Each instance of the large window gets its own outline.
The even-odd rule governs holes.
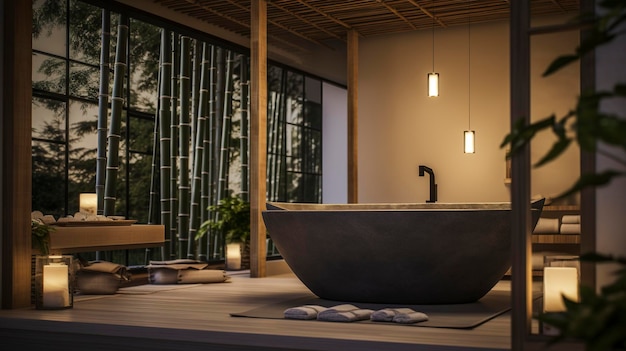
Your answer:
[[[247,136],[248,60],[244,49],[217,42],[204,34],[181,27],[174,28],[156,18],[137,16],[123,8],[104,8],[79,0],[35,0],[33,4],[33,129],[32,134],[33,182],[32,208],[57,218],[77,213],[79,193],[96,192],[99,145],[98,124],[104,114],[109,129],[112,117],[116,52],[118,43],[126,46],[126,55],[122,59],[125,66],[121,95],[119,161],[114,192],[116,199],[113,214],[135,219],[140,223],[158,223],[160,207],[158,192],[160,147],[158,130],[160,113],[163,109],[160,69],[163,32],[167,31],[171,47],[172,69],[171,99],[167,102],[172,112],[172,147],[173,189],[181,189],[179,174],[192,178],[192,168],[179,168],[181,158],[192,160],[199,112],[200,71],[205,44],[212,56],[212,82],[209,86],[211,98],[208,143],[218,143],[221,147],[211,160],[215,179],[212,185],[213,203],[229,192],[247,197]],[[268,76],[270,89],[268,108],[268,199],[276,201],[321,202],[321,164],[321,80],[288,67],[270,64]],[[130,265],[144,264],[147,259],[158,256],[156,252],[137,250],[129,252],[110,252],[106,258]],[[191,84],[188,101],[180,97],[180,56],[185,50],[189,55]],[[210,259],[223,259],[221,247],[224,239],[218,237],[208,240]],[[188,142],[180,143],[179,126],[190,129]],[[174,215],[171,224],[172,238],[176,237],[180,216]],[[118,42],[118,24],[128,25],[124,40]],[[109,40],[101,34],[107,21],[110,28]],[[184,38],[189,38],[189,49],[181,49]],[[108,58],[102,56],[103,43],[108,49]],[[181,121],[180,115],[189,116],[189,121]],[[101,90],[108,96],[103,101]]]

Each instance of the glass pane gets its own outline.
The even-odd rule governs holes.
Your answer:
[[[66,57],[66,0],[35,0],[33,3],[33,28],[32,41],[33,49],[64,57]]]
[[[131,19],[130,28],[130,52],[129,50],[130,65],[131,89],[130,106],[135,109],[151,113],[156,112],[158,85],[158,70],[160,50],[161,30],[159,27],[137,20]]]
[[[287,200],[295,202],[302,202],[303,199],[302,194],[302,182],[303,178],[301,173],[288,172],[286,176],[287,176]]]
[[[293,160],[289,169],[297,171],[301,170],[302,152],[302,127],[290,125],[286,125],[287,129],[287,150],[286,154],[289,156],[292,156]]]
[[[321,143],[321,132],[309,129],[305,129],[305,137],[306,143],[303,148],[303,154],[305,158],[305,166],[304,171],[309,173],[321,174],[321,161],[322,156]]]
[[[43,54],[37,53],[33,53],[32,58],[32,84],[33,88],[56,93],[65,94],[66,90],[66,60],[56,58]]]
[[[95,178],[97,147],[97,121],[98,105],[72,101],[70,104],[69,123],[70,121],[69,168],[69,179],[68,198],[70,214],[74,212],[78,211],[78,204],[79,194],[83,192],[95,192]]]
[[[130,150],[134,152],[138,152],[152,155],[154,140],[154,120],[142,119],[144,118],[131,117],[130,120],[129,132],[130,138]]]
[[[320,130],[322,129],[322,104],[314,102],[307,101],[305,107],[305,120],[304,124],[312,128]]]
[[[288,72],[287,77],[287,87],[288,91],[286,103],[286,114],[285,118],[288,123],[301,124],[303,123],[303,107],[302,105],[304,92],[303,91],[303,76],[292,72]]]
[[[69,18],[70,32],[70,58],[79,61],[96,65],[100,64],[101,44],[102,10],[98,7],[93,6],[77,0],[70,0],[70,14]]]
[[[54,100],[34,97],[32,105],[32,137],[34,138],[60,142],[65,141],[65,122],[66,106],[65,102]]]
[[[148,223],[148,215],[150,195],[150,189],[152,169],[152,156],[132,152],[129,167],[129,218],[138,220],[141,223]]]
[[[316,175],[305,174],[303,178],[303,202],[309,202],[314,203],[321,202],[321,177]]]
[[[70,83],[69,87],[70,91],[70,95],[80,97],[97,100],[99,95],[99,68],[97,67],[84,65],[76,63],[72,63],[70,66]]]
[[[322,105],[321,96],[322,92],[321,87],[321,81],[307,76],[305,79],[305,119],[304,124],[316,129],[321,129],[322,117]]]
[[[32,141],[32,211],[40,211],[45,215],[52,215],[57,219],[65,215],[65,185],[66,181],[65,172],[65,146],[62,144],[36,141]]]
[[[268,92],[274,92],[278,93],[282,91],[282,84],[283,86],[282,80],[283,72],[282,68],[272,65],[268,65],[268,70],[267,74],[268,78]]]

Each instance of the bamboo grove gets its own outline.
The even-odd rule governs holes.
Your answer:
[[[133,264],[150,260],[185,258],[214,261],[223,259],[224,234],[212,231],[196,240],[196,235],[202,224],[218,215],[209,209],[224,199],[236,196],[248,201],[249,58],[243,52],[214,43],[200,35],[181,34],[176,28],[161,27],[120,12],[76,0],[36,0],[33,4],[33,54],[37,62],[33,64],[33,187],[33,208],[60,216],[71,215],[78,207],[78,193],[96,191],[98,215],[123,215],[140,223],[163,224],[166,229],[166,243],[161,250],[131,250]],[[276,201],[321,202],[321,80],[276,64],[268,63],[267,200]],[[123,253],[111,252],[119,260],[123,260]],[[64,54],[58,47],[69,47]],[[62,37],[66,42],[53,42]]]
[[[214,205],[229,194],[229,172],[231,163],[233,139],[239,139],[237,155],[248,155],[247,131],[248,87],[247,57],[240,54],[163,29],[161,33],[161,44],[158,81],[158,106],[155,121],[149,216],[149,223],[164,223],[166,235],[165,244],[160,253],[162,259],[189,258],[207,260],[222,257],[223,238],[220,233],[213,233],[196,243],[195,236],[200,224],[216,214],[208,211],[209,205]],[[119,148],[121,108],[123,98],[128,18],[121,15],[118,27],[110,113],[106,108],[108,101],[105,93],[101,93],[100,98],[97,181],[96,192],[104,215],[114,215],[115,201],[115,182],[117,177]],[[247,200],[247,156],[240,159],[241,187],[237,195]],[[101,66],[107,67],[108,45],[102,45]],[[108,11],[103,11],[103,33],[108,33],[107,28],[110,24]],[[101,92],[106,92],[108,79],[102,76]],[[102,137],[109,118],[106,140]],[[106,161],[101,157],[106,147]]]

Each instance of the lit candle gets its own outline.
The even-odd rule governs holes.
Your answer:
[[[544,312],[558,312],[565,311],[565,306],[563,300],[563,296],[566,296],[569,300],[578,301],[578,273],[576,267],[544,267],[544,297]]]
[[[43,308],[61,308],[69,306],[69,301],[68,266],[61,262],[59,263],[50,263],[43,266]]]
[[[229,269],[237,270],[241,268],[241,260],[240,243],[227,244],[226,263],[226,267]]]
[[[82,212],[95,215],[97,211],[97,194],[95,193],[81,193],[79,196],[79,212]]]

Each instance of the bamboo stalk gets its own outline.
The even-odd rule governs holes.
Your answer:
[[[215,74],[214,97],[214,114],[211,120],[213,121],[212,132],[213,137],[212,146],[211,178],[212,192],[211,205],[216,206],[223,197],[219,190],[219,183],[220,175],[219,170],[222,168],[220,164],[222,160],[220,157],[220,152],[222,129],[222,120],[224,105],[224,98],[223,98],[225,75],[225,64],[224,60],[225,50],[217,46],[216,50],[215,63],[216,69]],[[216,259],[222,257],[222,236],[220,232],[211,231],[210,254],[212,258]],[[219,215],[216,211],[209,214],[213,220],[219,220]]]
[[[239,55],[240,65],[239,63],[240,71],[241,102],[240,106],[241,110],[240,133],[240,146],[241,168],[241,195],[244,201],[249,202],[249,161],[248,157],[249,153],[249,84],[249,68],[246,56],[242,55]]]
[[[218,201],[226,197],[228,188],[228,173],[230,162],[230,144],[232,128],[232,95],[233,81],[232,77],[233,59],[234,55],[232,51],[228,51],[226,57],[226,62],[224,78],[224,86],[222,120],[221,126],[222,125],[220,145],[219,166],[220,164],[219,172],[218,193],[219,198]]]
[[[159,69],[157,79],[157,105],[154,122],[153,137],[150,180],[150,190],[148,214],[148,224],[160,224],[159,219],[157,215],[159,210],[159,203],[158,199],[159,193],[157,185],[159,177],[157,165],[159,153],[159,144],[160,140],[159,133],[159,117],[161,105],[160,97],[162,92],[161,93],[162,72],[161,68],[163,64],[163,58],[160,54],[159,61]]]
[[[190,103],[191,81],[190,73],[191,69],[190,46],[190,38],[186,36],[182,36],[180,42],[180,75],[179,79],[180,93],[179,143],[179,170],[178,193],[178,256],[180,258],[194,258],[188,256],[189,226],[190,195],[189,172],[189,155],[191,126],[190,125]]]
[[[177,165],[178,157],[178,126],[179,120],[178,91],[178,80],[179,64],[178,55],[179,35],[173,32],[173,37],[171,49],[172,63],[171,95],[172,111],[172,117],[170,121],[171,136],[170,153],[171,160],[170,177],[170,191],[172,195],[170,198],[171,211],[175,211],[178,206],[178,200],[176,196],[177,190],[178,169]],[[177,258],[176,254],[178,250],[178,235],[177,226],[178,220],[177,216],[170,216],[171,246],[171,250],[170,254],[172,259]]]
[[[126,66],[126,59],[128,32],[128,16],[121,15],[120,22],[118,26],[118,32],[114,72],[114,83],[111,106],[111,125],[108,134],[108,146],[104,201],[104,216],[113,215],[115,211],[117,176],[119,165],[119,150],[121,122],[122,112],[124,99],[123,95]]]
[[[195,140],[195,147],[193,167],[193,178],[191,190],[191,197],[190,222],[188,252],[192,252],[196,240],[194,240],[196,233],[200,223],[202,209],[200,205],[203,174],[204,144],[208,113],[208,97],[209,63],[210,53],[209,48],[209,44],[203,42],[202,49],[202,62],[197,73],[201,75],[200,84],[198,106],[198,119]]]
[[[213,201],[213,183],[212,168],[213,142],[212,133],[215,115],[215,74],[216,68],[215,63],[216,49],[212,44],[210,47],[210,58],[208,64],[209,68],[208,77],[208,98],[207,117],[204,144],[204,148],[202,160],[202,178],[201,201],[202,216],[201,219],[203,223],[213,215],[208,209]],[[201,255],[198,257],[204,257],[208,260],[211,256],[210,239],[212,234],[210,231],[207,235],[203,236],[199,244]]]
[[[100,61],[100,76],[99,99],[99,104],[97,128],[97,143],[96,178],[97,214],[104,214],[104,193],[106,160],[106,146],[108,113],[109,95],[110,59],[110,11],[103,8],[102,14],[101,52]]]
[[[170,227],[171,209],[171,196],[170,187],[171,165],[170,145],[171,143],[171,83],[172,70],[171,53],[171,33],[163,28],[161,42],[161,76],[159,100],[160,107],[159,112],[160,116],[159,120],[160,142],[160,174],[161,222],[165,227],[165,241],[162,250],[162,259],[169,259],[171,254],[172,240]]]

